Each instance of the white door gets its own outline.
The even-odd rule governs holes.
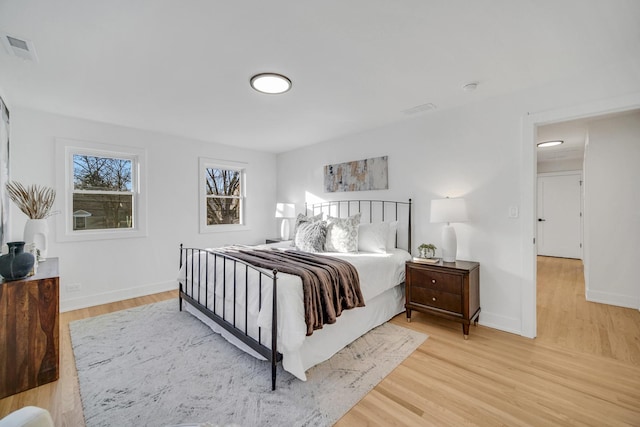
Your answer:
[[[569,258],[582,258],[581,173],[539,174],[537,180],[538,202],[537,243],[538,255]]]

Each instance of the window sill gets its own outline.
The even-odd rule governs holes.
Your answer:
[[[222,225],[209,226],[201,225],[200,228],[200,234],[212,233],[229,232],[247,231],[251,229],[248,225],[236,225],[226,224]]]
[[[62,242],[96,241],[101,240],[107,240],[129,238],[139,238],[147,236],[146,230],[134,229],[121,230],[117,229],[111,229],[107,230],[89,230],[68,232],[58,238],[57,241]]]

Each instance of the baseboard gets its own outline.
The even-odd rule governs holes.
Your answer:
[[[60,300],[60,312],[65,312],[123,300],[144,296],[177,289],[177,284],[175,280],[151,284],[108,292],[76,298]]]
[[[586,293],[586,300],[592,302],[600,303],[634,309],[640,309],[640,298],[636,296],[631,296],[612,293],[608,292],[588,290],[587,288]]]
[[[485,326],[507,332],[515,334],[520,335],[522,334],[521,319],[509,317],[488,312],[483,311],[482,310],[480,314],[479,320],[479,324]]]

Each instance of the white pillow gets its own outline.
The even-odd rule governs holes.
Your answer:
[[[327,231],[325,249],[328,252],[358,252],[358,230],[361,214],[359,213],[347,218],[338,218],[329,216],[327,220]]]
[[[391,221],[393,222],[388,222],[389,226],[389,230],[387,236],[386,246],[386,250],[391,250],[396,248],[396,237],[398,226],[398,221]]]
[[[382,222],[378,223],[374,223],[360,224],[358,232],[358,250],[360,251],[378,253],[386,253],[390,224],[386,222]]]

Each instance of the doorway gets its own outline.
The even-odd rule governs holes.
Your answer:
[[[581,286],[580,293],[584,296],[584,270],[582,260],[583,229],[582,224],[582,194],[583,168],[588,129],[586,120],[579,120],[556,123],[538,127],[537,138],[536,219],[536,234],[537,256],[536,269],[537,285],[536,300],[537,334],[540,339],[545,339],[565,327],[550,327],[564,309],[562,305],[568,303],[566,295],[575,293],[575,286]],[[561,143],[552,147],[542,147],[537,144],[548,141],[557,141]],[[571,271],[573,280],[567,280],[567,271]]]
[[[610,98],[572,107],[537,113],[529,113],[523,119],[523,152],[521,168],[522,195],[521,199],[522,225],[523,238],[522,243],[523,263],[521,289],[521,335],[530,338],[535,338],[537,334],[537,247],[536,243],[537,225],[537,177],[538,169],[537,165],[538,155],[536,149],[538,130],[546,125],[580,119],[600,117],[606,115],[624,112],[640,108],[640,92],[615,98]],[[588,242],[584,243],[583,252]]]

